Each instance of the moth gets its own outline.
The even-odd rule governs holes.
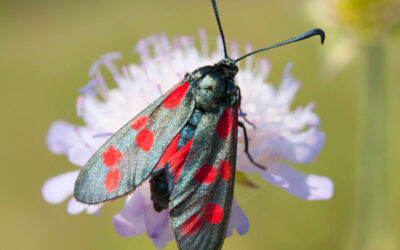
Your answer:
[[[154,209],[159,212],[169,208],[170,222],[179,249],[221,249],[225,238],[231,211],[234,190],[238,127],[243,129],[245,140],[245,152],[252,163],[260,168],[265,169],[265,167],[255,162],[248,151],[248,142],[245,123],[247,119],[239,120],[241,96],[239,87],[235,83],[234,79],[238,71],[236,63],[246,57],[262,51],[308,38],[315,35],[320,35],[322,44],[325,36],[321,29],[314,29],[294,38],[249,53],[237,59],[231,59],[227,53],[224,36],[215,0],[211,0],[222,40],[225,57],[214,65],[205,66],[186,74],[183,80],[156,100],[114,134],[90,159],[79,174],[75,184],[74,196],[78,201],[88,204],[97,204],[113,200],[130,194],[141,184],[149,179]]]

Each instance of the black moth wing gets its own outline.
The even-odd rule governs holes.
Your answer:
[[[231,107],[228,101],[203,115],[196,130],[191,147],[179,176],[175,176],[176,172],[173,168],[176,163],[174,159],[167,163],[167,176],[169,185],[173,185],[169,206],[170,212],[170,221],[179,249],[220,249],[224,241],[229,221],[231,211],[233,196],[236,161],[237,139],[237,107]]]
[[[139,114],[126,124],[118,131],[103,145],[98,150],[89,160],[80,172],[75,184],[74,196],[78,201],[89,204],[95,204],[111,200],[125,195],[131,192],[139,185],[149,177],[169,143],[188,121],[194,109],[195,104],[193,94],[194,87],[184,80],[169,91],[156,100]]]

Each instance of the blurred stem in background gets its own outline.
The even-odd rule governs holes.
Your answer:
[[[355,213],[354,224],[351,230],[354,234],[349,237],[349,250],[392,250],[399,249],[399,242],[400,228],[396,228],[394,221],[398,218],[397,214],[391,206],[398,191],[389,188],[391,176],[396,176],[398,166],[388,160],[389,139],[391,135],[387,131],[395,117],[388,115],[388,100],[390,91],[387,72],[388,58],[396,55],[389,54],[385,58],[385,49],[390,41],[400,32],[400,0],[310,0],[309,9],[310,16],[318,26],[326,30],[327,35],[326,60],[327,72],[331,74],[338,74],[342,70],[346,69],[348,64],[356,62],[362,62],[361,67],[362,76],[361,89],[362,102],[359,108],[359,116],[361,124],[359,128],[359,142],[357,177],[355,189]]]
[[[355,250],[370,250],[383,249],[387,231],[387,220],[386,207],[388,203],[387,198],[387,190],[385,187],[386,179],[389,169],[385,161],[386,151],[386,124],[387,120],[386,113],[386,99],[388,90],[385,79],[385,63],[383,42],[378,39],[367,44],[365,47],[364,83],[364,90],[361,116],[362,128],[360,132],[360,155],[358,170],[357,194],[356,201],[357,201]]]

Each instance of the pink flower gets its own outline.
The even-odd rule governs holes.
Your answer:
[[[81,88],[77,103],[77,115],[83,119],[85,126],[76,126],[63,121],[55,121],[48,131],[47,142],[50,151],[56,154],[65,154],[72,163],[78,166],[83,166],[95,151],[115,132],[124,124],[148,105],[160,95],[182,79],[185,73],[190,72],[201,66],[212,64],[223,58],[222,44],[209,56],[205,31],[200,31],[201,51],[194,47],[191,37],[175,37],[172,45],[165,35],[154,35],[139,41],[135,48],[141,59],[140,65],[132,64],[122,67],[120,71],[113,61],[121,57],[120,53],[110,53],[103,56],[92,65],[89,74],[91,79],[87,85]],[[319,129],[319,117],[313,112],[314,104],[291,111],[289,106],[301,84],[290,75],[291,64],[285,70],[280,87],[276,89],[266,82],[270,67],[266,58],[253,63],[251,57],[246,59],[244,67],[240,67],[236,80],[242,91],[242,108],[247,119],[256,125],[256,129],[248,128],[250,140],[250,150],[255,160],[268,167],[264,172],[250,163],[243,151],[243,133],[239,130],[237,170],[243,172],[257,172],[266,180],[303,199],[310,200],[320,200],[332,198],[333,184],[329,178],[313,175],[306,175],[281,162],[311,163],[324,145],[325,135]],[[147,182],[126,198],[124,209],[112,219],[118,233],[125,237],[140,235],[145,231],[159,249],[164,247],[168,241],[173,240],[173,234],[168,223],[168,211],[156,212],[150,199],[149,185]],[[76,170],[48,179],[42,187],[43,198],[49,203],[58,204],[72,196],[74,183],[80,170]],[[248,219],[235,200],[234,202],[227,236],[231,236],[234,228],[241,235],[247,233],[249,226]],[[91,206],[79,203],[74,198],[70,198],[67,209],[69,213],[74,214],[85,211],[89,214],[98,214],[101,205]],[[99,70],[104,65],[113,76],[117,87],[109,88]],[[237,45],[232,43],[230,56],[236,59],[239,55]]]

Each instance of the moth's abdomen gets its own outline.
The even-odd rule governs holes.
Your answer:
[[[172,189],[169,185],[167,179],[165,167],[166,162],[170,159],[182,149],[194,136],[197,126],[203,115],[203,113],[199,109],[195,109],[190,118],[188,122],[173,140],[165,151],[162,158],[158,164],[158,168],[162,168],[161,170],[157,171],[157,173],[151,177],[150,181],[151,193],[151,199],[153,202],[153,206],[156,211],[160,212],[164,209],[168,208],[168,206],[170,199],[170,193]],[[163,166],[159,165],[162,160]],[[165,155],[168,159],[163,159]]]
[[[167,180],[166,173],[165,169],[163,169],[150,179],[151,197],[152,202],[153,200],[153,205],[154,209],[158,212],[160,212],[164,209],[168,208],[169,200],[168,182]]]

